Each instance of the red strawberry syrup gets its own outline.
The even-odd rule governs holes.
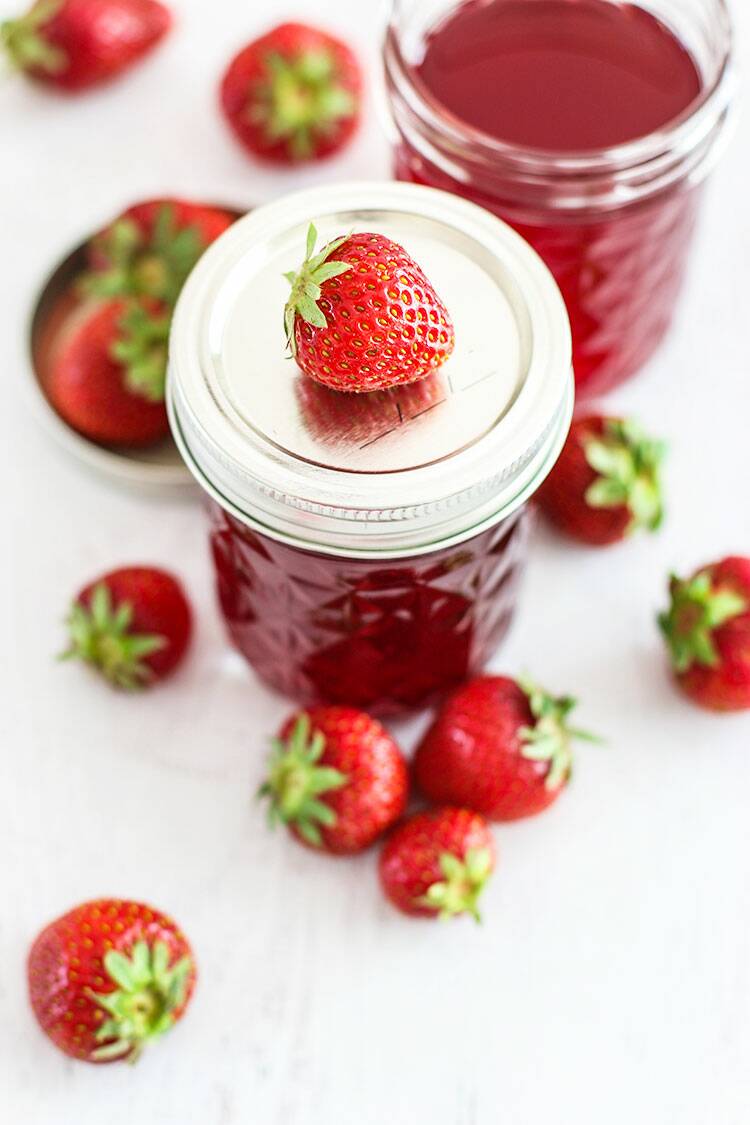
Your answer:
[[[466,0],[425,36],[423,57],[410,73],[416,94],[452,124],[479,131],[521,153],[526,149],[584,157],[656,134],[686,112],[702,93],[702,79],[695,61],[674,33],[655,17],[636,5],[605,0]],[[637,201],[623,192],[623,206],[586,209],[587,175],[574,188],[583,194],[583,205],[571,211],[557,205],[554,182],[548,193],[536,183],[524,198],[524,182],[512,186],[491,167],[470,163],[454,176],[442,160],[431,161],[428,147],[413,145],[403,130],[396,158],[397,177],[454,191],[478,202],[506,219],[534,246],[552,270],[565,298],[573,329],[575,370],[579,394],[591,396],[624,381],[647,361],[668,328],[682,280],[700,192],[680,182]]]
[[[411,558],[379,562],[334,557],[302,551],[258,534],[212,502],[212,547],[218,580],[219,601],[233,641],[265,683],[300,703],[345,703],[384,715],[411,711],[481,670],[506,633],[513,615],[519,575],[525,555],[529,516],[524,510],[464,543]]]

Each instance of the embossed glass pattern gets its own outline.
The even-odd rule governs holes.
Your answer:
[[[440,19],[457,7],[455,0],[394,0],[385,45],[385,66],[389,100],[395,125],[395,172],[400,179],[452,191],[483,206],[507,221],[541,254],[561,289],[572,323],[577,398],[588,398],[614,387],[636,373],[656,350],[670,324],[684,277],[705,178],[720,151],[735,92],[731,28],[724,0],[642,0],[642,8],[660,18],[681,40],[695,61],[704,87],[699,98],[682,117],[655,134],[605,150],[586,152],[552,152],[506,144],[467,126],[443,111],[418,79],[416,67],[425,37]]]

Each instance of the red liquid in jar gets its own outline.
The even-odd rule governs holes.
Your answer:
[[[650,134],[679,116],[701,92],[701,81],[694,61],[676,37],[657,19],[639,7],[602,0],[470,0],[429,35],[419,75],[434,97],[463,121],[510,144],[553,150],[589,150],[615,146]]]
[[[467,0],[427,36],[424,58],[416,73],[433,98],[463,122],[511,145],[583,153],[635,140],[659,130],[685,111],[701,92],[701,78],[692,58],[673,33],[653,16],[634,5],[595,0]],[[560,286],[572,323],[577,394],[589,397],[613,387],[635,373],[653,353],[669,326],[683,278],[699,200],[699,190],[681,185],[617,210],[569,212],[497,196],[486,185],[457,179],[403,142],[397,154],[397,177],[450,190],[478,202],[511,223],[545,260]]]
[[[480,671],[506,632],[514,610],[519,572],[525,556],[529,516],[521,510],[496,526],[459,545],[408,559],[375,561],[332,557],[303,551],[258,534],[212,502],[212,548],[217,573],[219,601],[233,641],[265,683],[302,704],[340,702],[385,714],[408,712]]]

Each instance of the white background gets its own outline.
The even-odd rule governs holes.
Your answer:
[[[28,412],[20,390],[28,377],[22,326],[31,294],[51,264],[86,233],[136,198],[171,192],[250,205],[306,183],[389,174],[387,147],[371,105],[366,128],[344,158],[306,173],[271,174],[247,161],[225,131],[215,107],[215,84],[231,52],[288,11],[278,2],[179,0],[180,27],[150,63],[107,91],[71,101],[41,94],[19,79],[0,86],[4,404],[0,412],[3,549],[0,559],[0,1094],[12,1125],[252,1125],[497,1125],[745,1125],[750,1095],[750,717],[711,717],[685,703],[670,686],[654,621],[670,567],[684,571],[727,552],[750,553],[748,338],[750,299],[750,122],[747,118],[712,184],[685,302],[671,340],[641,378],[610,400],[669,439],[669,518],[663,533],[605,553],[588,552],[539,533],[513,635],[492,666],[513,673],[528,669],[545,684],[581,697],[580,723],[607,735],[607,748],[582,747],[572,788],[543,818],[496,831],[502,861],[485,901],[485,926],[411,923],[380,901],[373,854],[351,862],[320,858],[269,832],[251,797],[261,773],[268,735],[289,709],[228,652],[215,606],[202,516],[197,504],[147,501],[117,491],[59,454]],[[38,927],[83,899],[109,894],[150,900],[177,916],[196,948],[202,978],[187,1020],[137,1067],[92,1068],[66,1060],[40,1036],[26,1004],[25,952]],[[116,696],[77,667],[56,665],[66,602],[85,579],[126,561],[154,561],[182,574],[198,609],[199,629],[191,659],[173,683],[138,699]],[[295,0],[295,14],[327,23],[357,43],[375,71],[377,18],[372,4],[347,0]]]

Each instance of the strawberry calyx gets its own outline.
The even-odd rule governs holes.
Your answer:
[[[153,675],[144,658],[163,649],[168,644],[164,636],[130,633],[133,616],[132,604],[125,601],[114,607],[109,589],[103,582],[93,589],[88,607],[77,601],[73,604],[67,619],[71,645],[62,655],[61,659],[78,659],[98,669],[110,683],[119,688],[132,691],[144,687]]]
[[[110,349],[110,354],[125,370],[125,385],[130,392],[145,398],[152,403],[164,402],[165,394],[169,334],[171,319],[169,315],[150,312],[140,304],[133,304],[125,312],[118,325],[118,334]]]
[[[669,648],[673,666],[678,673],[688,672],[694,664],[715,668],[721,659],[713,638],[714,631],[733,618],[750,610],[747,599],[728,587],[714,587],[711,572],[703,571],[686,581],[673,574],[670,581],[671,604],[669,610],[659,616],[658,622]]]
[[[481,919],[478,907],[478,901],[492,871],[492,859],[489,849],[468,849],[463,860],[451,852],[443,852],[438,859],[444,879],[434,883],[416,900],[416,904],[434,909],[442,921],[467,913],[480,923]]]
[[[0,42],[5,49],[13,67],[23,70],[32,68],[54,75],[65,69],[69,59],[66,52],[46,39],[43,32],[44,26],[55,16],[62,5],[63,0],[38,0],[24,16],[0,23]]]
[[[291,285],[291,293],[284,309],[284,322],[287,344],[293,356],[296,356],[295,323],[297,315],[314,327],[327,328],[327,320],[318,303],[321,296],[321,287],[324,282],[351,269],[351,264],[331,259],[332,255],[349,239],[349,235],[342,236],[329,243],[316,255],[315,250],[318,234],[315,226],[312,222],[308,228],[305,260],[297,272],[291,271],[284,275]]]
[[[96,1062],[121,1058],[135,1062],[146,1045],[161,1036],[174,1025],[176,1015],[185,1003],[189,975],[192,969],[191,957],[186,956],[171,966],[169,947],[158,940],[152,947],[145,941],[138,941],[133,947],[130,957],[111,949],[104,957],[104,969],[118,988],[108,993],[97,993],[89,989],[87,995],[109,1015],[98,1029],[96,1038],[103,1045],[92,1054]]]
[[[545,781],[545,788],[549,791],[554,791],[567,782],[571,776],[573,763],[572,743],[575,738],[595,743],[600,741],[597,737],[583,730],[571,728],[567,722],[567,718],[577,705],[577,700],[569,696],[555,697],[549,694],[529,680],[521,680],[518,684],[527,696],[532,714],[536,721],[534,725],[521,727],[518,733],[522,743],[522,756],[530,761],[549,762],[549,769]]]
[[[632,420],[606,419],[603,434],[584,435],[582,442],[585,456],[589,465],[599,475],[586,492],[585,499],[589,507],[605,509],[627,507],[631,517],[628,534],[642,528],[656,532],[662,524],[664,517],[660,472],[666,449],[665,443],[648,438],[637,423]]]
[[[158,209],[151,233],[147,233],[130,217],[120,218],[94,239],[94,246],[108,266],[104,269],[91,271],[83,280],[82,287],[87,294],[103,297],[132,296],[150,297],[174,305],[188,276],[205,248],[198,228],[188,225],[178,228],[174,208],[167,202]]]
[[[324,793],[339,789],[348,783],[348,775],[334,768],[318,764],[326,746],[324,734],[317,730],[312,730],[309,716],[304,713],[299,716],[287,740],[273,739],[268,779],[260,788],[257,796],[270,799],[269,819],[272,826],[278,822],[293,825],[307,842],[318,847],[322,844],[321,826],[332,827],[338,818],[332,808],[318,798]]]
[[[336,80],[336,59],[328,49],[305,50],[291,58],[270,51],[265,57],[266,78],[253,89],[246,113],[247,119],[253,124],[261,127],[269,144],[283,143],[291,159],[302,160],[315,155],[315,134],[331,133],[338,121],[349,117],[355,112],[357,103],[354,95]]]

